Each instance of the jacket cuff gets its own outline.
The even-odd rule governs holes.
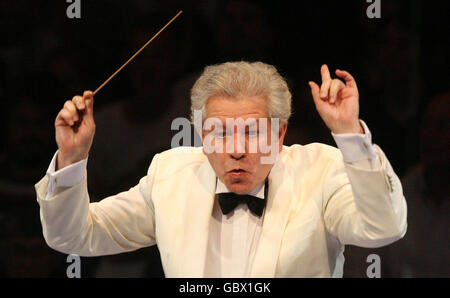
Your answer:
[[[372,142],[371,132],[363,120],[359,120],[364,130],[364,134],[355,134],[351,133],[347,134],[334,134],[332,131],[331,133],[335,141],[343,156],[344,162],[352,163],[364,160],[372,160],[376,159],[377,154]]]
[[[56,160],[59,149],[54,155],[46,173],[49,178],[49,182],[47,191],[50,196],[57,188],[62,187],[71,187],[79,184],[82,180],[86,173],[87,162],[87,158],[77,162],[55,172],[56,166]]]

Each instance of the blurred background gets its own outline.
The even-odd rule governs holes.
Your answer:
[[[67,18],[66,11],[70,4],[63,1],[0,0],[0,199],[0,277],[66,277],[66,255],[52,250],[44,242],[33,185],[43,177],[57,147],[54,138],[54,120],[65,101],[87,89],[94,90],[182,8],[185,12],[96,96],[95,111],[97,130],[88,164],[90,197],[94,202],[134,186],[144,174],[154,154],[170,147],[170,140],[176,132],[169,129],[173,118],[189,116],[189,90],[206,65],[238,60],[261,61],[274,65],[287,80],[293,95],[293,113],[285,144],[319,142],[335,145],[332,137],[315,110],[307,82],[320,80],[320,66],[326,62],[332,71],[338,68],[348,70],[356,79],[360,93],[360,116],[372,131],[373,141],[384,150],[402,182],[408,205],[408,231],[403,240],[377,250],[346,246],[345,277],[366,277],[367,256],[374,253],[381,257],[381,277],[450,277],[449,250],[450,139],[449,130],[450,97],[449,76],[450,30],[448,1],[381,1],[381,18],[367,18],[366,10],[370,4],[365,1],[323,1],[180,0],[160,1],[138,0],[121,1],[103,0],[81,0],[81,18]],[[163,277],[157,246],[114,256],[82,258],[81,277]]]

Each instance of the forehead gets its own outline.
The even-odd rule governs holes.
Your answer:
[[[224,96],[212,96],[208,101],[205,108],[206,110],[206,118],[214,117],[223,120],[227,118],[240,118],[244,119],[251,118],[264,118],[268,117],[267,100],[264,96],[244,96],[237,98],[230,97]]]

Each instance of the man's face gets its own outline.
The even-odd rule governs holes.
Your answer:
[[[281,151],[287,124],[283,125],[273,132],[267,109],[267,99],[258,96],[234,98],[219,96],[213,96],[208,101],[206,108],[206,118],[204,123],[202,135],[203,149],[218,178],[225,184],[230,191],[241,194],[250,192],[265,180],[273,166],[275,159],[270,163],[263,161],[274,154],[266,149],[262,150],[261,142],[265,142],[270,148],[277,153]],[[214,146],[216,150],[208,150],[207,144]],[[246,125],[233,125],[240,121]]]

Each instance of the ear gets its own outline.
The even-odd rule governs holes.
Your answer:
[[[204,142],[205,135],[202,133],[204,132],[202,128],[203,128],[203,126],[193,125],[194,126],[194,130],[196,134],[200,137],[201,141],[201,144],[200,144],[202,148],[204,154],[206,154],[204,150],[203,144]]]
[[[202,145],[204,140],[203,129],[203,120],[202,111],[200,110],[194,110],[193,114],[193,118],[191,115],[191,123],[194,128],[194,131],[197,133],[201,140],[201,144],[199,145]],[[196,147],[199,144],[195,144]]]
[[[281,152],[283,147],[284,139],[287,129],[287,123],[285,123],[280,127],[279,132],[279,152]]]
[[[194,124],[194,128],[195,132],[199,135],[197,136],[200,136],[202,144],[203,144],[203,141],[204,139],[202,127],[196,126]]]

